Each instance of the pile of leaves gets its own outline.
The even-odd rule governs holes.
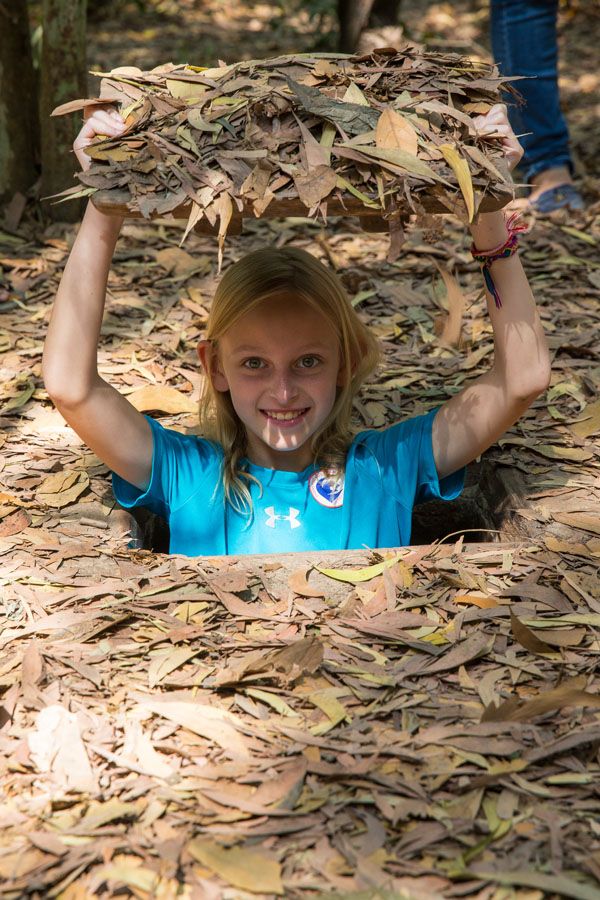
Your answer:
[[[453,211],[470,221],[478,209],[500,208],[512,193],[511,180],[503,163],[499,137],[477,135],[471,116],[486,113],[500,98],[500,90],[517,93],[494,66],[454,54],[430,52],[409,44],[400,50],[382,48],[368,55],[302,54],[242,62],[211,69],[167,64],[145,73],[134,67],[117,68],[103,77],[99,99],[74,101],[56,109],[58,115],[107,102],[118,103],[128,128],[121,138],[102,140],[87,151],[95,162],[89,171],[78,176],[86,187],[65,192],[68,197],[103,193],[95,200],[101,207],[149,217],[171,213],[188,218],[188,231],[204,218],[212,227],[218,225],[220,246],[232,221],[246,215],[306,215],[313,217],[350,213],[376,214],[388,219],[392,236],[391,258],[396,258],[401,215],[426,211]]]
[[[0,569],[5,601],[0,612],[0,832],[0,897],[15,900],[27,896],[82,900],[94,897],[180,898],[366,897],[431,900],[464,895],[481,898],[560,896],[594,900],[600,888],[600,831],[598,827],[600,700],[597,660],[600,604],[590,556],[560,556],[538,547],[442,545],[405,550],[374,562],[361,554],[325,554],[301,559],[207,560],[153,557],[117,549],[107,533],[85,546],[56,533],[38,539],[35,558],[8,539],[0,542]],[[502,886],[526,890],[507,894]]]

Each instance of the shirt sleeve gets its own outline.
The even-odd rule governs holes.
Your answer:
[[[466,472],[466,467],[462,467],[444,478],[439,479],[434,459],[432,441],[432,432],[433,422],[438,410],[437,408],[424,416],[418,417],[422,421],[417,486],[415,497],[415,505],[434,499],[451,500],[455,499],[462,493]]]
[[[167,429],[151,417],[145,416],[151,427],[153,441],[152,468],[149,485],[146,490],[142,491],[113,472],[112,481],[114,497],[124,508],[144,507],[168,520],[172,512],[184,504],[193,494],[202,489],[205,479],[211,474],[215,477],[215,467],[221,462],[216,449],[209,441],[190,435],[184,435],[171,429]]]
[[[434,499],[453,500],[462,492],[466,470],[464,467],[440,480],[433,455],[432,438],[432,425],[437,412],[437,408],[424,415],[404,420],[384,430],[362,433],[361,440],[376,457],[380,475],[384,482],[386,491],[395,495],[397,501],[410,510],[415,505]]]

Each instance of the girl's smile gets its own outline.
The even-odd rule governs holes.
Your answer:
[[[338,337],[334,328],[320,312],[294,295],[285,294],[270,298],[243,316],[222,336],[211,363],[213,384],[217,391],[229,391],[234,409],[246,429],[248,458],[258,466],[301,472],[312,460],[310,440],[328,417],[335,403],[340,376],[340,353]],[[206,368],[207,358],[201,346],[200,352]]]
[[[300,422],[303,417],[309,410],[309,407],[303,409],[287,411],[265,410],[261,410],[266,418],[276,422],[281,427],[293,427]]]

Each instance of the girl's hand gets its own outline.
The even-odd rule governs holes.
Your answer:
[[[507,108],[505,104],[496,104],[483,116],[477,116],[473,118],[473,124],[478,134],[502,135],[504,156],[511,172],[518,164],[522,157],[524,152],[512,129],[507,116]]]
[[[92,160],[85,152],[85,148],[96,142],[97,137],[117,137],[122,134],[126,127],[119,113],[112,106],[103,108],[95,107],[92,112],[86,119],[73,145],[74,151],[84,172],[90,167]]]

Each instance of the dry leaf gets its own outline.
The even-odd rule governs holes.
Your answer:
[[[58,782],[65,790],[83,792],[93,792],[98,790],[98,784],[82,740],[77,716],[58,704],[45,707],[36,717],[35,730],[28,734],[28,741],[31,758],[39,772],[51,772]]]
[[[51,475],[44,479],[36,491],[36,498],[39,503],[54,508],[61,508],[75,502],[89,486],[90,480],[87,472],[72,472],[62,471]]]
[[[254,893],[262,893],[283,895],[284,891],[281,879],[281,867],[278,862],[255,850],[242,847],[234,847],[228,848],[204,838],[196,838],[187,845],[187,850],[196,860],[209,869],[231,886]]]
[[[388,149],[396,148],[416,156],[418,148],[418,136],[410,121],[392,108],[388,108],[381,113],[376,128],[376,147]]]
[[[454,172],[458,182],[466,207],[468,221],[472,222],[475,214],[473,183],[468,163],[465,158],[461,156],[457,148],[447,144],[440,144],[438,148]]]
[[[139,412],[155,411],[173,415],[183,413],[191,414],[197,412],[197,403],[192,400],[190,396],[182,393],[176,389],[165,385],[147,385],[134,391],[126,398]]]
[[[314,597],[321,598],[325,596],[325,591],[311,584],[307,580],[307,573],[303,568],[292,572],[288,580],[290,588],[296,593],[306,597]]]

